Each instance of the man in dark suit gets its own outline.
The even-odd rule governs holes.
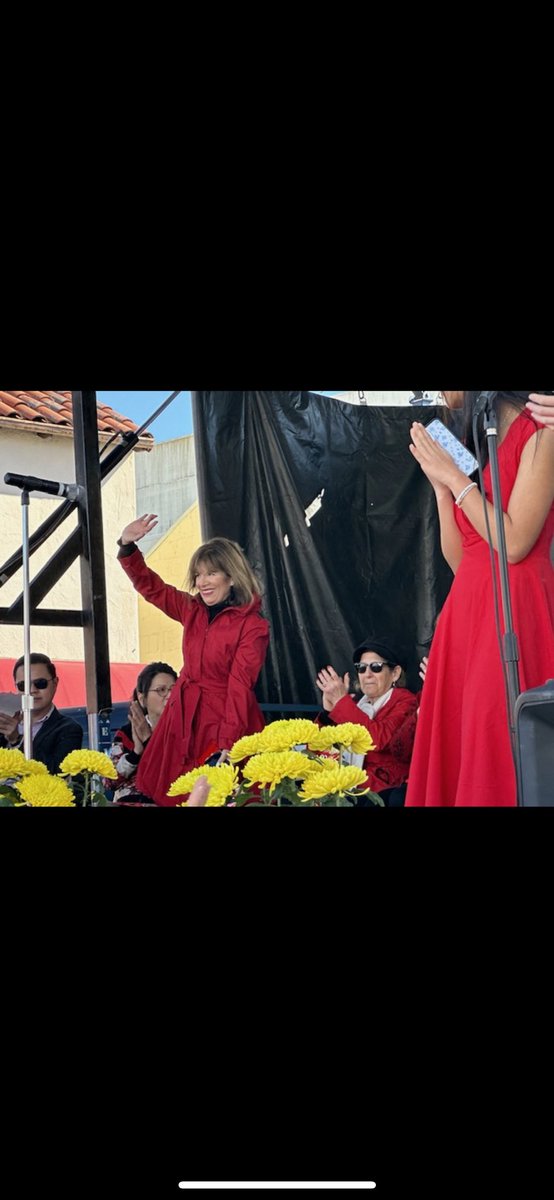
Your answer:
[[[53,702],[58,683],[55,666],[46,654],[32,653],[30,657],[31,692],[34,699],[32,714],[32,756],[36,760],[44,763],[51,774],[56,774],[64,757],[72,750],[80,749],[82,745],[83,731],[80,725],[71,718],[60,713]],[[0,713],[0,746],[23,749],[23,721],[21,712],[11,716]],[[16,662],[13,671],[15,685],[20,692],[24,692],[24,661],[23,657]]]

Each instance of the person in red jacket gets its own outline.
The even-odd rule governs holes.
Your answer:
[[[416,727],[418,699],[413,693],[399,685],[403,669],[403,654],[387,640],[371,635],[353,651],[353,660],[362,694],[359,702],[350,695],[350,683],[348,671],[342,679],[330,665],[319,672],[316,682],[323,696],[323,706],[334,724],[352,722],[362,725],[370,732],[376,748],[368,752],[363,762],[363,769],[367,772],[368,784],[374,792],[381,793],[404,784],[407,780]],[[392,805],[396,805],[397,797],[391,798]]]
[[[167,584],[148,567],[136,543],[157,525],[156,514],[146,514],[126,526],[119,540],[119,561],[137,591],[169,617],[182,623],[184,664],[159,721],[142,756],[136,778],[137,788],[160,805],[171,806],[180,802],[166,794],[175,778],[214,757],[223,760],[236,739],[263,729],[264,720],[253,690],[266,655],[269,638],[269,624],[261,615],[260,586],[238,543],[222,537],[213,538],[196,549],[188,568],[187,592]]]

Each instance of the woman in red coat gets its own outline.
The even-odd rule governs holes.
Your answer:
[[[366,755],[363,764],[368,784],[374,792],[381,793],[404,784],[407,779],[415,734],[418,702],[418,698],[406,688],[399,686],[403,669],[403,654],[386,639],[369,635],[363,643],[354,650],[353,659],[362,695],[358,702],[349,695],[350,683],[348,671],[342,679],[330,665],[319,672],[316,682],[323,696],[323,706],[334,724],[351,723],[362,724],[370,733],[376,747]]]
[[[265,658],[269,639],[269,624],[260,614],[261,605],[260,586],[237,542],[215,537],[195,550],[189,565],[187,585],[194,595],[167,584],[147,566],[136,543],[157,525],[156,515],[147,514],[126,526],[120,538],[119,561],[137,591],[169,617],[182,623],[184,665],[143,756],[136,777],[137,788],[163,806],[177,805],[178,798],[167,798],[168,787],[178,776],[206,762],[211,755],[228,751],[239,737],[260,731],[265,723],[253,690]]]

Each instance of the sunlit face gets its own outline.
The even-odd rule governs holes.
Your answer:
[[[57,677],[51,678],[48,666],[43,663],[35,663],[30,665],[31,691],[34,701],[32,712],[32,718],[34,722],[44,717],[51,707],[58,684]],[[16,669],[15,682],[16,686],[24,682],[24,664]],[[40,688],[35,684],[37,680],[46,682],[46,687]]]
[[[463,406],[464,391],[444,391],[441,393],[447,405],[451,409],[457,409]]]
[[[159,672],[153,678],[147,692],[138,692],[139,700],[154,724],[159,718],[164,709],[172,689],[175,684],[175,680],[173,676],[165,672]]]
[[[207,606],[211,606],[221,603],[228,597],[232,584],[232,580],[223,570],[215,569],[205,562],[199,562],[195,579],[195,585]]]
[[[390,667],[384,666],[379,674],[373,672],[368,668],[362,673],[358,673],[358,680],[363,694],[372,703],[389,691],[393,684],[400,676],[402,669],[398,666]],[[385,661],[381,655],[370,650],[364,652],[359,660],[361,664],[368,663],[384,663]]]

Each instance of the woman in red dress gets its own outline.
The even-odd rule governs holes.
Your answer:
[[[419,423],[413,423],[411,451],[434,488],[438,509],[443,553],[456,577],[437,624],[424,683],[405,806],[514,806],[517,802],[516,778],[511,746],[504,674],[496,627],[490,556],[482,498],[477,484],[471,482]],[[554,675],[554,573],[550,557],[554,528],[554,438],[549,430],[540,427],[521,399],[511,399],[501,392],[497,403],[499,468],[514,628],[518,640],[520,690],[541,686]],[[449,407],[465,406],[467,445],[474,450],[469,433],[474,393],[444,392]],[[490,469],[488,463],[483,475],[493,545],[497,549]],[[500,597],[498,557],[495,553],[495,569]],[[504,634],[502,605],[499,623]]]
[[[157,525],[155,514],[147,514],[126,526],[121,535],[119,557],[122,566],[137,591],[169,617],[182,623],[184,664],[159,721],[142,756],[135,781],[139,790],[160,805],[169,806],[179,804],[179,798],[168,798],[167,789],[178,776],[202,764],[213,755],[223,756],[241,736],[261,731],[265,723],[253,690],[265,658],[269,639],[269,624],[260,614],[261,605],[260,586],[238,544],[225,538],[214,538],[198,548],[190,561],[187,583],[193,594],[168,585],[148,567],[136,543]]]

